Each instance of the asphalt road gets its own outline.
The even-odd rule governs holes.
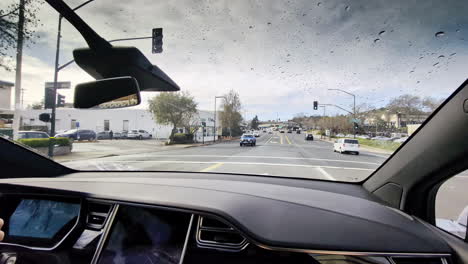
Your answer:
[[[162,151],[152,151],[148,150],[141,153],[70,162],[63,163],[77,169],[122,170],[185,171],[218,172],[224,172],[267,175],[330,180],[337,181],[361,181],[371,174],[388,156],[364,151],[359,155],[333,153],[332,143],[316,140],[306,142],[304,134],[274,132],[274,134],[263,133],[257,140],[257,145],[253,147],[248,146],[240,147],[238,141],[188,148],[169,149]],[[144,144],[144,141],[137,144]]]
[[[135,170],[158,171],[222,172],[291,177],[337,181],[361,181],[367,177],[384,162],[388,155],[369,152],[361,150],[360,155],[342,154],[333,152],[332,143],[318,140],[310,141],[305,141],[305,134],[291,134],[274,132],[274,134],[263,133],[257,140],[257,146],[253,147],[246,146],[240,147],[238,141],[186,148],[182,146],[165,146],[155,141],[136,141],[132,140],[104,141],[96,143],[83,143],[75,147],[81,157],[90,155],[91,159],[66,162],[61,162],[67,166],[81,170]],[[468,197],[465,193],[468,186],[468,171],[454,177],[442,185],[436,200],[436,217],[455,220],[463,209],[468,203]],[[98,151],[106,157],[95,158],[91,155]]]

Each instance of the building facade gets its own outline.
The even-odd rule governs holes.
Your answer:
[[[145,109],[134,109],[130,108],[114,109],[101,109],[97,110],[85,109],[63,108],[58,108],[56,112],[56,123],[55,131],[62,131],[72,129],[89,129],[98,132],[111,130],[115,132],[134,130],[135,129],[148,131],[153,138],[162,139],[167,139],[170,135],[172,127],[169,125],[158,124],[155,120],[153,114]],[[200,127],[195,134],[195,139],[200,142],[213,140],[214,131],[213,112],[200,110],[196,120],[190,123]],[[23,129],[28,128],[36,129],[39,127],[47,127],[50,131],[50,123],[45,123],[39,120],[40,113],[50,113],[50,110],[38,110],[28,109],[20,111]],[[205,140],[202,136],[203,130],[201,127],[202,122],[205,122]],[[180,133],[185,133],[184,128],[178,128]]]

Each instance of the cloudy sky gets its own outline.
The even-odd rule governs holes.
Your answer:
[[[137,0],[132,1],[96,0],[77,12],[106,40],[121,38],[150,36],[152,28],[162,27],[164,31],[164,53],[151,55],[151,40],[140,40],[113,44],[138,47],[152,63],[159,66],[185,91],[189,91],[196,99],[201,109],[212,110],[214,96],[223,94],[234,88],[240,95],[245,115],[249,118],[256,114],[262,119],[291,118],[297,113],[320,114],[312,109],[312,101],[317,100],[321,103],[336,104],[346,108],[351,108],[352,96],[329,90],[337,87],[356,94],[358,104],[363,103],[377,107],[383,105],[391,98],[406,93],[444,98],[451,94],[468,76],[468,17],[464,13],[468,8],[468,2],[452,0],[395,1],[381,0],[351,0],[243,1],[216,1],[212,0],[172,1]],[[25,49],[23,69],[24,104],[41,101],[44,93],[44,82],[53,80],[53,71],[58,15],[49,5],[42,4],[39,15],[43,26],[37,28],[40,39]],[[72,50],[87,45],[74,28],[65,22],[62,29],[61,64],[72,59]],[[60,72],[59,81],[71,81],[73,86],[93,79],[75,64]],[[0,79],[14,82],[14,73],[0,71]],[[66,0],[71,7],[79,5],[84,0]],[[0,2],[0,9],[17,0],[5,0]],[[143,93],[144,101],[158,93]],[[71,100],[73,90],[63,92]],[[329,113],[343,113],[329,107]]]

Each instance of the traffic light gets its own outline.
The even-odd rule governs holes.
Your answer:
[[[162,28],[153,28],[152,33],[152,53],[162,53],[163,49],[162,47],[163,45],[163,35]]]
[[[50,122],[50,118],[51,118],[49,113],[43,113],[39,115],[39,120],[43,122]]]
[[[313,104],[313,108],[314,110],[318,110],[318,101],[314,101]]]
[[[202,127],[206,127],[206,122],[202,122]]]
[[[65,104],[65,96],[63,95],[58,94],[57,97],[57,102],[56,106],[59,107],[63,107]]]
[[[53,106],[55,102],[55,97],[54,92],[52,88],[45,88],[44,108],[46,109],[50,109],[54,107]]]

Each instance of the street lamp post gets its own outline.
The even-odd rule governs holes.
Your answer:
[[[354,139],[356,136],[356,129],[354,123],[354,122],[356,119],[356,98],[355,94],[350,93],[346,91],[339,89],[329,89],[327,90],[334,91],[339,91],[347,94],[353,96],[353,125],[354,135]]]
[[[216,140],[216,115],[217,111],[216,104],[216,99],[218,98],[222,98],[226,99],[226,97],[224,96],[215,96],[214,103],[214,129],[213,142],[217,141]]]
[[[48,150],[48,155],[49,157],[53,157],[54,142],[55,136],[55,126],[56,110],[56,106],[57,84],[59,68],[59,57],[60,49],[61,29],[61,25],[63,17],[60,13],[59,17],[58,26],[57,38],[56,49],[55,59],[54,80],[54,85],[52,94],[53,94],[54,101],[52,105],[51,122],[51,127],[49,143]],[[74,11],[86,5],[95,0],[89,0],[74,8],[73,11]]]

